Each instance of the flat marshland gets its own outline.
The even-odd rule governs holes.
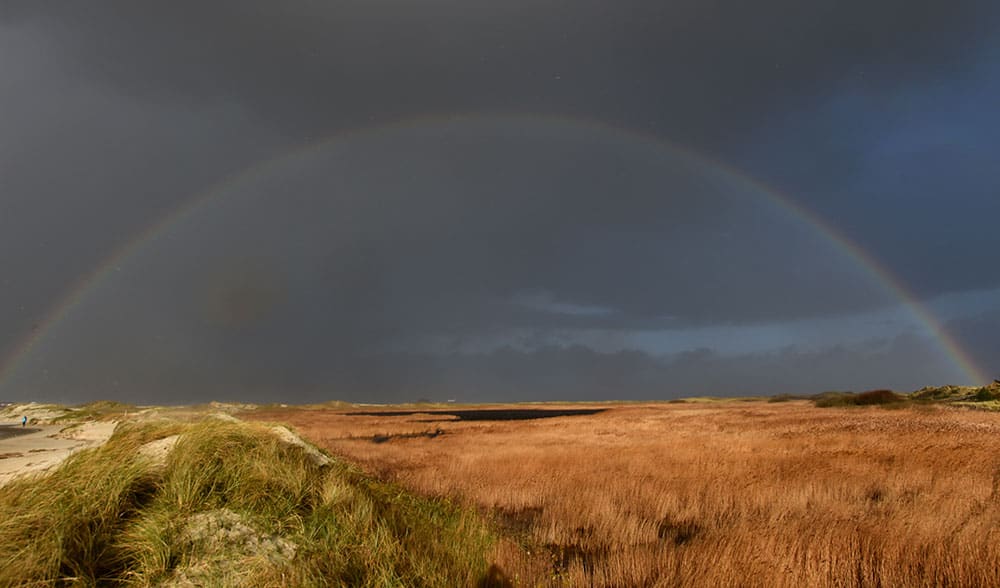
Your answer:
[[[429,407],[386,414],[353,414],[341,409],[279,409],[243,415],[249,418],[288,423],[318,445],[361,466],[367,473],[426,496],[449,498],[482,512],[501,539],[492,549],[496,579],[518,585],[622,586],[727,585],[784,586],[994,586],[1000,577],[1000,414],[937,406],[818,408],[808,401],[782,402],[706,402],[592,405],[601,412],[512,420],[491,420]]]

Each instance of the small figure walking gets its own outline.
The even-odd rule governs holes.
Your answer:
[[[27,421],[27,417],[25,416],[23,416],[22,419],[22,427],[25,427]]]

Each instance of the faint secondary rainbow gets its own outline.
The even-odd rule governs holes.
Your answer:
[[[931,334],[954,366],[972,383],[984,383],[990,381],[968,353],[948,332],[941,323],[880,261],[829,223],[787,196],[730,165],[641,131],[613,126],[600,121],[549,115],[523,114],[484,114],[470,113],[420,116],[380,125],[347,130],[306,143],[228,175],[208,187],[127,241],[90,272],[78,278],[63,297],[49,309],[41,322],[0,363],[0,386],[15,372],[20,363],[108,276],[167,232],[169,228],[196,214],[209,203],[229,195],[237,195],[240,187],[251,183],[292,160],[353,139],[366,138],[397,131],[472,121],[519,124],[530,123],[593,130],[637,142],[674,155],[735,180],[767,199],[775,206],[817,230],[826,240],[853,260],[894,298],[902,303]]]

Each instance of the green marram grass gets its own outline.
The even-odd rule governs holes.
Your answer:
[[[134,586],[473,586],[488,574],[488,557],[495,539],[477,514],[447,501],[417,497],[392,484],[375,480],[340,459],[321,465],[301,448],[282,441],[265,426],[212,419],[194,423],[122,424],[105,445],[75,454],[49,475],[20,479],[0,489],[0,586],[120,585]],[[139,451],[144,444],[178,434],[174,448],[160,461]]]

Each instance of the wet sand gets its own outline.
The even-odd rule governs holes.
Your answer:
[[[0,425],[0,440],[2,440],[21,435],[39,432],[41,429],[33,427],[23,427],[19,424],[14,425]]]

